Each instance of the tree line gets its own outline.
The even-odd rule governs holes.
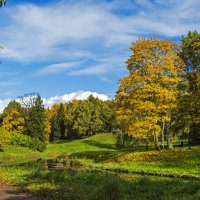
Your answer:
[[[10,102],[1,115],[1,124],[2,128],[0,134],[3,138],[6,135],[10,137],[12,142],[14,138],[14,143],[17,143],[25,145],[21,140],[25,141],[24,140],[24,136],[28,136],[27,140],[34,139],[35,146],[34,148],[38,150],[45,150],[45,144],[58,140],[69,140],[78,139],[86,137],[91,136],[97,133],[107,132],[111,132],[115,125],[114,102],[115,101],[111,100],[103,101],[90,95],[87,100],[73,100],[72,102],[55,104],[50,108],[45,109],[42,99],[39,94],[33,94],[26,94],[20,98],[20,103],[15,101]],[[32,142],[30,145],[33,146]]]

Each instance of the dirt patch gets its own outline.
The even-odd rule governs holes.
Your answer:
[[[24,193],[20,193],[16,191],[16,190],[11,187],[4,184],[0,183],[0,200],[44,200],[44,198],[33,197],[32,198],[30,194]]]

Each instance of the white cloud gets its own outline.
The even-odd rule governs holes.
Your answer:
[[[110,79],[106,77],[102,77],[101,80],[105,82],[111,83],[114,82]]]
[[[4,109],[9,103],[11,100],[12,99],[7,99],[3,100],[0,100],[0,113],[2,113]]]
[[[93,66],[88,66],[81,69],[73,70],[69,72],[68,71],[68,75],[72,76],[76,76],[93,75],[100,75],[105,74],[111,71],[115,71],[113,72],[116,73],[120,70],[125,69],[124,67],[125,65],[125,61],[127,56],[123,54],[119,54],[119,53],[112,57],[96,58],[92,58],[95,60],[95,64],[91,65]]]
[[[14,91],[10,90],[12,91],[8,91],[2,92],[1,91],[0,96],[10,96],[16,93],[16,91]]]
[[[125,49],[129,46],[131,41],[140,35],[147,34],[160,34],[168,37],[184,35],[188,30],[200,29],[200,7],[199,0],[175,0],[163,1],[157,0],[153,3],[148,0],[136,1],[124,0],[122,4],[120,1],[105,2],[85,1],[62,1],[56,3],[39,6],[31,4],[22,4],[12,8],[9,8],[8,13],[11,19],[7,26],[1,29],[0,34],[1,41],[5,41],[3,55],[10,58],[22,61],[34,61],[64,58],[69,52],[74,51],[74,57],[76,57],[76,51],[86,51],[93,52],[98,46],[93,46],[95,42],[102,48],[110,48],[106,50],[112,54],[116,52],[114,46],[119,45]],[[119,14],[118,10],[129,10],[129,15]]]
[[[0,69],[0,77],[15,77],[21,74],[21,71],[19,71],[13,72],[15,71],[12,72],[8,71],[5,69]]]
[[[49,65],[43,68],[37,72],[36,73],[35,75],[43,75],[52,74],[59,73],[71,68],[75,67],[80,64],[82,63],[80,62],[64,62],[66,63],[61,63]]]
[[[0,82],[0,87],[2,86],[6,87],[4,86],[12,86],[17,85],[21,82],[17,81],[3,81],[5,82]]]
[[[89,67],[79,70],[77,70],[69,72],[69,75],[74,76],[80,76],[87,75],[102,74],[106,72],[107,72],[108,69],[107,64],[103,64],[101,65],[97,65],[93,67]]]
[[[142,7],[151,8],[153,7],[151,6],[153,6],[151,1],[147,0],[136,0],[133,2]]]
[[[78,92],[74,92],[69,94],[65,94],[61,96],[55,96],[48,99],[43,98],[43,100],[45,107],[51,107],[53,104],[58,103],[64,103],[69,102],[75,99],[80,100],[87,99],[90,95],[94,95],[93,96],[102,100],[105,101],[109,99],[107,95],[96,93],[98,92],[84,91],[76,91]]]
[[[107,95],[103,94],[100,94],[96,92],[86,91],[76,91],[78,92],[68,93],[70,94],[65,94],[61,96],[55,96],[48,98],[50,99],[43,98],[43,102],[46,108],[49,107],[50,107],[56,103],[64,103],[69,102],[75,99],[80,100],[86,99],[91,95],[92,95],[96,98],[98,98],[104,101],[108,100],[109,99]],[[2,113],[4,109],[9,103],[13,99],[6,99],[4,100],[0,100],[0,113]],[[20,99],[16,99],[16,101],[20,103]]]

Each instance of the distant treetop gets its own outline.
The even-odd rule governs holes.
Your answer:
[[[7,0],[0,0],[0,7],[2,7],[4,5],[5,6],[7,2]]]

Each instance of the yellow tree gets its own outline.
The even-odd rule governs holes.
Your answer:
[[[8,106],[3,110],[5,117],[4,116],[3,120],[2,124],[5,129],[9,131],[18,131],[22,133],[24,133],[25,129],[25,120],[21,113],[22,109],[20,104],[17,102],[13,101],[8,104]]]
[[[135,42],[133,42],[131,48],[132,54],[127,61],[127,68],[129,71],[129,75],[123,78],[119,81],[120,85],[116,95],[116,104],[117,110],[116,112],[117,118],[121,124],[123,130],[130,136],[144,140],[148,143],[149,141],[154,140],[156,148],[158,147],[158,136],[162,135],[162,143],[164,143],[164,131],[165,123],[171,120],[170,112],[176,108],[177,100],[177,85],[180,80],[179,76],[182,71],[183,63],[178,55],[179,49],[177,45],[167,40],[158,40],[155,38],[149,39],[143,39],[141,38]]]

